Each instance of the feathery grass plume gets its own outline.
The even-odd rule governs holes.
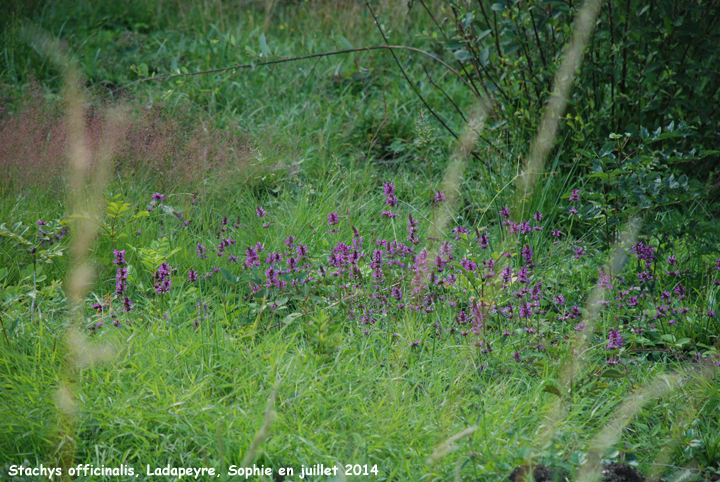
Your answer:
[[[517,190],[518,194],[522,193],[522,199],[533,190],[538,177],[542,174],[546,157],[554,144],[560,124],[560,117],[566,108],[570,90],[577,72],[581,66],[584,51],[595,25],[595,21],[600,11],[602,0],[587,0],[577,13],[573,29],[573,35],[565,50],[563,62],[555,74],[553,89],[546,107],[535,139],[531,146],[526,169],[518,179]]]
[[[30,42],[37,51],[46,56],[61,69],[64,77],[63,96],[67,113],[67,155],[69,179],[68,203],[71,209],[73,222],[73,236],[71,248],[72,264],[65,285],[69,307],[69,327],[65,340],[68,350],[65,372],[56,393],[56,403],[59,414],[59,440],[54,454],[67,479],[69,467],[74,465],[78,408],[74,393],[80,368],[110,357],[113,351],[109,348],[89,345],[80,328],[82,321],[82,301],[94,278],[94,273],[87,256],[97,234],[97,225],[93,221],[101,211],[102,194],[107,181],[115,145],[124,134],[125,118],[121,111],[113,112],[94,153],[88,144],[85,112],[79,74],[71,55],[46,33],[34,27],[25,27],[22,32],[22,37]]]
[[[440,239],[444,234],[448,223],[453,219],[460,192],[463,174],[474,149],[487,113],[490,109],[490,104],[486,100],[476,105],[468,120],[467,124],[452,153],[440,187],[442,202],[434,202],[434,214],[430,228],[430,239]],[[428,248],[430,254],[429,259],[434,259],[436,252],[434,241]],[[436,200],[439,198],[436,192]]]
[[[547,422],[543,424],[545,429],[539,433],[534,443],[535,447],[542,447],[551,440],[566,413],[567,405],[566,395],[572,390],[573,381],[583,373],[587,361],[583,355],[587,339],[587,334],[591,332],[604,304],[598,302],[604,300],[605,294],[609,291],[601,276],[598,283],[590,296],[586,305],[587,315],[583,318],[584,328],[576,332],[574,339],[569,343],[565,361],[561,364],[564,368],[561,374],[559,382],[560,395],[550,407],[545,417]],[[625,229],[611,259],[604,270],[612,274],[620,272],[627,257],[626,247],[630,246],[636,241],[640,226],[634,218]]]
[[[437,446],[426,462],[429,465],[436,462],[448,453],[457,449],[457,447],[453,445],[453,443],[475,432],[478,428],[478,426],[471,426],[450,437]]]
[[[699,380],[708,379],[716,374],[717,369],[711,362],[700,366],[686,369],[670,375],[663,375],[647,386],[630,395],[616,411],[612,419],[592,441],[588,461],[581,470],[577,478],[577,482],[596,482],[600,477],[602,469],[600,462],[601,455],[616,442],[625,427],[640,408],[648,402],[661,397],[689,382],[694,378]]]
[[[523,202],[534,189],[536,182],[544,167],[545,158],[554,144],[561,116],[567,104],[567,98],[576,73],[580,67],[584,50],[594,26],[594,22],[600,10],[601,0],[587,0],[584,6],[579,10],[575,24],[573,36],[566,48],[564,60],[555,77],[552,92],[546,108],[536,137],[530,149],[529,161],[525,170],[517,176],[515,215],[523,218]],[[449,202],[439,204],[432,227],[431,235],[437,238],[444,232],[444,228],[452,217],[453,213],[452,209],[458,196],[461,179],[468,157],[473,148],[478,135],[478,129],[488,107],[482,106],[479,114],[471,116],[465,131],[454,152],[442,183],[441,190],[447,197]],[[590,319],[594,320],[600,310],[594,303],[603,293],[597,289],[591,299],[591,310]],[[443,450],[437,449],[429,459],[428,463],[433,462],[447,452],[450,442],[442,445]],[[563,414],[562,405],[558,405],[551,417],[559,421]],[[611,272],[619,272],[619,260],[623,257],[620,252],[616,252],[613,265],[618,267]],[[583,346],[585,339],[585,332],[580,332],[575,346]],[[577,364],[572,362],[568,379],[569,384]],[[550,431],[545,433],[543,438],[551,436],[555,424],[550,424]],[[513,239],[506,239],[506,244],[513,243]]]
[[[673,453],[677,448],[677,441],[671,436],[660,449],[659,453],[653,457],[653,462],[646,476],[646,480],[654,482],[659,481],[661,477],[663,469],[670,463]],[[699,398],[690,396],[684,407],[682,416],[678,418],[680,423],[673,427],[674,434],[682,434],[688,425],[692,424],[697,418],[697,414],[698,410],[696,404]],[[711,360],[705,360],[700,368],[697,379],[700,381],[707,381],[711,380],[713,373],[717,371]],[[687,470],[679,475],[675,482],[678,482],[680,478],[687,474]]]
[[[265,409],[263,425],[257,433],[250,445],[243,459],[241,466],[246,467],[254,460],[257,450],[260,446],[270,435],[270,429],[276,416],[274,408],[275,399],[280,384],[280,380],[278,380],[272,390]]]

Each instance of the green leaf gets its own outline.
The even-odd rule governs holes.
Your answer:
[[[607,142],[601,149],[598,155],[601,158],[608,156],[615,157],[611,154],[615,149],[615,143],[613,142]]]
[[[624,374],[622,374],[619,370],[615,369],[606,369],[601,375],[602,377],[609,378],[624,378]]]
[[[348,39],[341,35],[338,35],[337,37],[343,44],[343,45],[349,49],[353,49],[354,48],[350,42],[349,43]]]
[[[544,392],[551,393],[559,397],[563,397],[559,389],[555,384],[551,383],[545,383],[542,390]]]
[[[489,62],[490,53],[488,48],[486,47],[480,51],[479,58],[480,61],[483,66],[487,66]]]
[[[453,53],[456,59],[460,60],[461,61],[465,61],[469,60],[473,58],[473,55],[465,49],[461,49],[454,52]]]
[[[224,278],[229,282],[234,285],[238,283],[239,282],[239,278],[233,275],[227,270],[225,268],[221,268],[221,273]]]
[[[266,39],[264,32],[260,37],[260,45],[262,54],[265,58],[269,56],[269,51]]]
[[[571,453],[569,458],[569,462],[573,465],[578,466],[583,465],[587,460],[587,456],[584,452],[577,450]]]
[[[292,313],[283,318],[282,322],[285,326],[291,323],[296,319],[303,316],[301,312],[295,312],[297,313]]]

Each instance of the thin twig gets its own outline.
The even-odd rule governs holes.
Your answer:
[[[417,87],[411,80],[394,52],[393,48],[390,48],[390,52],[397,65],[410,87],[426,108],[440,123],[456,140],[460,140],[460,138],[439,116],[428,104],[426,100],[422,96]],[[387,38],[383,30],[375,13],[367,0],[365,2],[365,3],[372,16],[377,27],[383,39],[388,47],[390,46]],[[469,152],[475,159],[479,161],[490,171],[497,175],[498,173],[485,161],[481,159],[478,155],[473,152]],[[456,72],[444,62],[443,63],[450,71]],[[461,80],[469,87],[468,83],[463,79]],[[490,144],[484,137],[483,139]],[[428,55],[432,57],[429,53]]]
[[[437,83],[433,81],[432,76],[424,66],[423,69],[427,76],[430,83],[439,90],[454,107],[465,123],[467,123],[467,120],[461,109],[459,107],[454,101]]]
[[[433,15],[423,0],[419,0],[420,4],[422,5],[441,33],[446,42],[446,44],[449,40],[442,28]],[[481,98],[481,95],[475,84],[475,83],[465,67],[459,59],[456,59],[463,71],[468,77],[472,85],[477,96]]]
[[[462,75],[445,62],[432,54],[417,48],[405,46],[382,45],[376,46],[360,47],[356,48],[325,52],[296,57],[292,57],[264,62],[245,64],[240,64],[228,67],[185,73],[181,73],[158,77],[149,77],[137,80],[127,84],[126,87],[138,83],[150,81],[166,80],[175,78],[201,75],[213,73],[221,73],[233,70],[258,67],[303,60],[311,58],[324,57],[365,51],[380,50],[407,50],[419,53],[439,63],[444,66],[463,82],[468,88],[472,89],[472,87]]]

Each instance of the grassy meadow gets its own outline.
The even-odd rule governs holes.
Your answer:
[[[720,478],[720,274],[717,122],[713,108],[641,94],[632,105],[624,73],[635,68],[618,47],[608,55],[623,82],[598,81],[609,36],[640,27],[627,23],[605,28],[607,5],[586,18],[596,30],[584,39],[582,19],[593,7],[561,2],[522,3],[293,1],[83,2],[60,0],[14,4],[2,24],[0,128],[0,481],[49,480],[45,474],[23,474],[18,467],[62,469],[52,480],[183,480],[163,467],[212,468],[218,477],[202,474],[196,480],[516,481],[533,471],[536,480],[712,482]],[[711,23],[681,62],[712,62],[701,45],[717,33]],[[681,22],[657,50],[668,63],[677,38],[687,34]],[[647,67],[642,82],[687,82]],[[121,475],[70,472],[80,466],[125,468]],[[342,50],[348,52],[262,66],[258,63]],[[714,103],[714,73],[696,85]],[[329,475],[306,471],[317,465],[340,468]],[[245,466],[271,470],[261,475],[237,474]],[[704,21],[688,6],[686,23]],[[572,64],[574,47],[586,63]],[[693,96],[681,88],[669,97]],[[660,9],[633,15],[664,15]],[[544,480],[536,467],[550,468]]]

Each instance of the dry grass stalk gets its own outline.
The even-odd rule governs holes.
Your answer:
[[[583,6],[578,10],[574,26],[573,36],[565,51],[563,62],[555,75],[552,92],[544,112],[538,132],[530,150],[527,167],[518,180],[517,189],[518,195],[522,194],[521,199],[532,192],[537,181],[543,170],[546,157],[554,145],[557,133],[560,126],[560,118],[566,108],[571,86],[582,63],[583,53],[593,30],[602,2],[601,0],[587,0]]]
[[[59,415],[59,429],[57,446],[54,454],[58,465],[69,478],[68,469],[74,465],[78,409],[75,393],[78,388],[78,373],[81,367],[112,356],[112,350],[107,347],[94,347],[88,343],[81,329],[82,323],[81,304],[94,278],[94,273],[88,262],[89,251],[97,234],[97,226],[89,220],[100,213],[102,196],[111,166],[111,160],[117,140],[124,135],[125,118],[119,110],[112,112],[111,118],[102,133],[96,150],[91,149],[86,136],[85,112],[78,71],[69,54],[60,47],[56,41],[37,29],[27,27],[23,32],[23,37],[31,42],[34,48],[48,57],[63,70],[65,84],[63,94],[67,115],[67,131],[66,154],[68,163],[69,185],[68,204],[73,214],[72,265],[70,273],[65,283],[69,307],[69,324],[65,341],[68,348],[65,370],[56,393],[56,402]]]
[[[243,459],[241,466],[246,467],[254,460],[257,450],[264,441],[269,437],[272,424],[276,416],[274,405],[275,399],[280,384],[279,380],[275,385],[268,400],[265,411],[263,425],[257,433]]]

